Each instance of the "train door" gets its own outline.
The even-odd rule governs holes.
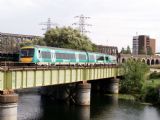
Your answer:
[[[80,62],[79,61],[79,53],[77,51],[75,54],[76,59],[76,63]]]
[[[54,63],[55,63],[55,50],[51,50],[51,62]]]
[[[37,56],[38,62],[42,62],[42,60],[41,49],[38,49],[37,52]]]

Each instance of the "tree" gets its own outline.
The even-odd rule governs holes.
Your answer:
[[[121,53],[124,54],[125,54],[125,51],[123,47],[122,46]]]
[[[121,53],[124,54],[131,54],[131,50],[129,46],[128,45],[126,51],[122,46]]]
[[[29,39],[22,41],[24,42],[20,43],[20,47],[26,46],[39,45],[45,46],[46,44],[44,40],[43,39],[43,38],[38,37],[32,40],[27,40]]]
[[[131,50],[129,46],[127,46],[126,54],[131,54]]]
[[[63,48],[67,48],[81,50],[92,51],[96,50],[96,49],[95,45],[91,42],[87,36],[83,35],[81,35],[79,31],[70,27],[65,27],[61,28],[57,27],[55,28],[50,30],[45,33],[44,41],[45,41],[47,46],[58,47]]]
[[[149,67],[144,63],[138,60],[139,61],[130,60],[126,61],[126,62],[122,64],[122,69],[123,77],[124,77],[120,84],[121,86],[121,91],[124,92],[132,94],[133,93],[138,93],[142,92],[142,91],[145,86],[145,82],[147,78],[147,74],[149,71]]]

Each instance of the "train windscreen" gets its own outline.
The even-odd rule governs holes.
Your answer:
[[[21,49],[21,57],[33,57],[34,55],[34,49]]]

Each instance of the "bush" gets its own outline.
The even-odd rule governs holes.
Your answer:
[[[122,63],[122,68],[123,80],[121,80],[120,85],[121,92],[126,93],[133,94],[137,94],[141,93],[141,92],[145,86],[146,78],[147,80],[147,73],[149,72],[149,68],[148,68],[147,64],[144,63],[140,61],[128,60],[130,61],[128,61],[123,64]]]
[[[152,87],[153,86],[148,86],[145,91],[143,95],[143,98],[145,102],[157,103],[159,99],[159,95],[158,88]]]
[[[160,78],[160,72],[156,72],[156,71],[150,74],[150,79],[155,79]]]

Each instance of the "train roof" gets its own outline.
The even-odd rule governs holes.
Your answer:
[[[26,46],[21,48],[21,49],[30,48],[48,48],[56,50],[67,50],[72,51],[83,52],[87,52],[92,54],[96,54],[107,55],[109,54],[107,54],[95,52],[87,51],[83,50],[85,51],[81,50],[78,50],[65,48],[59,48],[55,47],[45,46],[34,45],[32,46]],[[109,55],[109,56],[113,56],[111,55]]]
[[[87,51],[73,49],[65,48],[60,48],[56,47],[44,46],[35,45],[31,46],[26,46],[21,48],[21,49],[30,48],[47,48],[57,50],[65,50],[74,51],[85,52]]]

